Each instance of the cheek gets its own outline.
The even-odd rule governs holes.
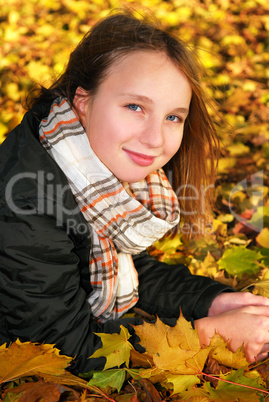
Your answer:
[[[183,136],[183,132],[180,136],[178,135],[172,136],[167,142],[166,149],[166,153],[169,158],[172,158],[176,153],[180,147],[182,140]]]
[[[130,137],[133,130],[129,122],[125,122],[118,113],[112,110],[108,112],[103,116],[93,119],[89,128],[89,137],[98,144],[110,144],[111,147],[114,144],[119,144],[126,141]]]
[[[105,145],[109,140],[110,135],[109,134],[109,126],[106,119],[96,118],[92,118],[88,123],[86,132],[90,143],[94,151],[96,147],[99,148]]]

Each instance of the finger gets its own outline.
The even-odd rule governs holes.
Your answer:
[[[269,298],[267,297],[262,296],[258,295],[255,295],[251,293],[248,294],[249,301],[252,305],[259,306],[263,305],[265,306],[269,306]]]
[[[258,354],[257,359],[257,361],[263,360],[268,358],[268,352],[266,352]]]
[[[251,342],[250,344],[246,345],[244,349],[245,355],[248,361],[248,362],[253,363],[258,360],[262,360],[269,357],[269,339],[268,340],[267,338],[267,342],[263,344],[264,343],[258,344],[260,343]],[[269,338],[269,334],[268,333],[268,338]]]
[[[264,353],[267,352],[268,354],[269,350],[269,343],[265,343],[262,348],[260,352],[260,353]]]
[[[268,317],[269,317],[269,306],[259,305],[250,305],[252,306],[247,306],[242,308],[241,311],[247,313],[257,315]]]

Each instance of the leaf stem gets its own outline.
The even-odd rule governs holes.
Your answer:
[[[111,398],[105,393],[97,387],[95,386],[89,386],[88,383],[85,387],[84,385],[85,389],[90,389],[95,392],[101,394],[99,395],[94,394],[95,397],[102,397],[106,399],[111,402],[116,402],[115,400]]]

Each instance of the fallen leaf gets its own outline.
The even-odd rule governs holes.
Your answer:
[[[226,285],[236,289],[238,284],[237,278],[235,277],[226,277],[224,271],[222,270],[223,271],[219,271],[214,278],[214,280],[215,280]]]
[[[140,343],[146,350],[146,352],[152,355],[153,361],[157,368],[162,370],[166,370],[174,374],[197,374],[203,367],[209,352],[209,348],[201,349],[197,330],[193,329],[188,321],[181,314],[174,328],[164,324],[158,317],[156,323],[157,324],[146,323],[146,322],[138,326],[134,326],[136,332],[140,339]]]
[[[234,369],[238,369],[243,368],[248,366],[248,363],[244,354],[242,347],[233,352],[228,349],[228,343],[224,341],[224,339],[220,335],[216,334],[210,339],[210,345],[212,348],[210,351],[210,356],[216,360],[220,364]]]
[[[41,380],[34,382],[28,382],[7,391],[5,399],[9,398],[9,401],[14,401],[16,397],[19,393],[19,402],[34,402],[38,401],[47,402],[58,402],[60,399],[62,393],[66,391],[70,392],[74,395],[72,401],[79,400],[79,395],[76,391],[66,387],[62,386],[61,387],[57,385],[47,383]]]
[[[126,369],[126,370],[134,379],[143,378],[149,379],[153,384],[158,383],[165,381],[166,376],[167,372],[166,374],[163,370],[158,369],[155,365],[153,368],[146,369],[142,368],[138,369]]]
[[[59,350],[54,347],[54,345],[48,344],[39,344],[28,342],[23,343],[18,340],[7,347],[5,344],[0,347],[0,359],[2,363],[0,366],[0,383],[6,382],[26,376],[39,375],[43,373],[48,374],[60,375],[65,373],[65,369],[71,362],[72,358],[64,355],[61,355]]]
[[[231,371],[231,368],[229,368],[219,364],[214,358],[212,358],[209,356],[205,366],[203,370],[205,377],[206,380],[210,380],[208,381],[213,385],[214,389],[217,385],[218,383],[218,377],[220,373],[225,374]],[[206,378],[206,374],[210,374],[211,376]],[[215,377],[211,377],[213,374],[214,376]]]
[[[262,363],[258,365],[257,370],[261,375],[263,379],[266,383],[268,389],[269,381],[269,360],[267,357],[267,359],[262,362]]]
[[[257,264],[257,260],[261,258],[260,253],[256,251],[248,249],[242,246],[236,246],[225,250],[222,256],[218,262],[219,269],[223,269],[231,275],[240,278],[245,274],[252,275],[257,274],[261,267]]]
[[[166,335],[166,328],[167,326],[157,317],[156,323],[149,323],[145,322],[141,325],[135,326],[134,327],[136,333],[139,337],[140,339],[140,343],[146,350],[148,354],[153,354],[158,350],[159,350],[163,341],[163,339]]]
[[[262,280],[255,282],[251,283],[248,287],[254,287],[252,293],[267,297],[269,297],[269,278],[268,280],[264,279],[266,280]]]
[[[188,366],[187,364],[190,359],[196,355],[195,351],[181,349],[178,345],[178,347],[170,348],[166,338],[165,337],[161,344],[161,348],[153,354],[153,360],[156,366],[160,369],[168,371],[173,374],[196,374],[198,370],[195,366],[193,367]]]
[[[152,356],[146,353],[140,353],[134,349],[131,349],[130,358],[131,366],[134,367],[141,367],[148,368],[153,366],[153,361]]]
[[[68,372],[63,373],[65,374],[58,375],[44,374],[40,375],[46,382],[58,384],[62,384],[72,386],[79,388],[86,389],[96,394],[99,394],[103,396],[106,396],[99,388],[94,385],[89,385],[87,381]]]
[[[196,384],[200,384],[200,379],[195,375],[179,375],[167,374],[165,383],[163,385],[171,383],[173,386],[173,394],[179,394],[181,398],[186,397]]]
[[[244,368],[238,370],[234,370],[229,373],[225,374],[220,374],[218,384],[216,388],[212,388],[209,382],[204,382],[203,388],[209,393],[209,397],[211,401],[216,401],[220,402],[225,401],[229,402],[233,401],[248,402],[251,400],[251,402],[256,402],[260,401],[260,397],[257,393],[257,389],[260,390],[265,390],[264,385],[260,384],[260,377],[254,378],[248,378],[244,376]],[[221,382],[221,379],[226,380]],[[254,389],[250,388],[253,387]]]
[[[256,238],[257,243],[262,247],[267,248],[269,249],[269,228],[265,227],[267,228],[263,228],[262,230]]]
[[[166,330],[168,342],[170,347],[175,347],[179,346],[183,349],[188,350],[192,350],[198,352],[201,348],[198,334],[197,330],[193,328],[191,323],[185,319],[181,313],[174,327],[166,326]]]
[[[218,271],[218,266],[216,261],[209,251],[208,252],[208,253],[204,260],[201,264],[201,268],[203,268],[196,274],[203,275],[213,277],[215,277]]]
[[[58,375],[49,374],[45,374],[39,375],[47,382],[61,384],[79,387],[87,389],[96,391],[96,387],[92,387],[88,386],[88,382],[83,379],[74,375],[71,373],[66,371],[64,374]]]
[[[175,236],[170,238],[166,238],[159,240],[156,242],[155,242],[153,246],[157,249],[160,250],[165,253],[170,254],[176,251],[179,246],[183,244],[179,234],[178,234]]]
[[[115,333],[111,335],[112,334],[100,333],[95,334],[100,337],[102,341],[103,346],[95,351],[93,355],[89,358],[106,357],[106,362],[104,370],[114,367],[118,367],[122,364],[125,363],[127,367],[129,366],[130,352],[133,347],[128,340],[131,336],[128,331],[125,327],[121,325],[120,327],[121,329],[120,334]]]
[[[115,389],[119,392],[121,389],[125,380],[126,376],[126,371],[123,369],[110,369],[112,370],[102,371],[98,371],[92,372],[93,376],[88,383],[88,385],[93,386],[95,386],[99,388],[104,389],[108,388]]]
[[[143,400],[143,402],[162,402],[160,395],[152,383],[146,379],[142,378],[138,379],[140,380],[135,381],[133,380],[132,382],[134,385],[136,389],[136,394],[138,398],[138,401]]]

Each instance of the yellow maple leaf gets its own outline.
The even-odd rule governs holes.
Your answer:
[[[211,349],[210,345],[209,347],[204,348],[202,349],[193,356],[194,357],[186,361],[186,365],[188,368],[189,369],[185,371],[185,374],[199,374],[203,369]]]
[[[201,348],[198,334],[197,330],[192,327],[191,323],[185,319],[181,312],[181,314],[175,326],[171,327],[167,326],[167,331],[168,341],[171,347],[180,345],[181,348],[196,351],[198,352]]]
[[[247,361],[243,351],[243,347],[241,347],[234,352],[233,352],[228,349],[227,344],[221,336],[216,334],[210,339],[210,346],[212,346],[212,350],[210,352],[210,356],[216,360],[219,364],[235,369],[239,369],[245,367],[247,367],[249,363]]]
[[[140,344],[146,349],[147,353],[152,354],[156,353],[156,351],[160,349],[163,339],[166,335],[168,326],[167,326],[157,317],[156,323],[149,323],[145,322],[141,325],[137,326],[134,326],[136,334],[140,337]]]
[[[59,350],[55,348],[53,344],[39,344],[28,342],[21,342],[17,340],[8,347],[5,344],[0,347],[0,359],[1,363],[0,368],[0,384],[9,381],[17,379],[26,376],[39,375],[43,373],[48,374],[60,375],[65,373],[65,369],[71,362],[72,358],[64,355],[61,355]]]
[[[200,383],[200,379],[195,375],[178,375],[168,374],[166,377],[166,382],[168,383],[172,383],[173,385],[173,394],[180,394],[181,397],[187,396],[190,391],[191,390],[192,390],[195,385]]]
[[[177,322],[176,326],[172,327],[165,325],[158,317],[155,324],[143,323],[143,325],[135,326],[135,330],[140,339],[140,343],[146,350],[146,352],[152,355],[153,361],[157,368],[168,371],[173,374],[197,374],[202,370],[211,348],[201,349],[197,330],[193,329],[190,323],[181,315]]]
[[[114,333],[115,334],[97,333],[95,334],[100,337],[102,341],[103,346],[95,351],[96,352],[88,358],[106,357],[106,362],[104,370],[114,367],[118,367],[122,364],[125,363],[127,367],[129,366],[130,352],[133,347],[128,340],[130,336],[128,329],[121,325],[120,327],[121,329],[120,334]]]
[[[160,347],[153,355],[153,361],[156,366],[160,369],[169,371],[170,373],[177,374],[192,374],[196,371],[186,366],[186,362],[193,357],[197,353],[194,351],[181,349],[180,346],[175,347],[171,348],[168,343],[166,337],[163,337],[163,342],[161,342]]]

